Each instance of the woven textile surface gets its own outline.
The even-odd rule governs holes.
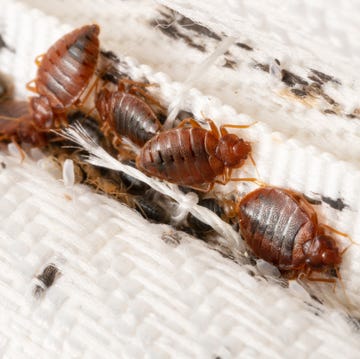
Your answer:
[[[169,226],[149,223],[133,210],[82,185],[66,185],[59,168],[36,150],[22,162],[13,149],[0,151],[0,356],[7,358],[41,357],[136,358],[356,358],[360,356],[359,331],[360,280],[359,246],[353,244],[344,255],[341,273],[347,297],[338,283],[335,292],[330,284],[310,283],[304,287],[294,280],[286,287],[259,266],[243,265],[223,256],[205,243],[183,233],[177,233]],[[359,188],[360,132],[359,77],[355,70],[359,64],[359,45],[354,36],[359,30],[356,14],[356,3],[319,2],[316,7],[308,0],[297,6],[262,1],[256,6],[250,1],[225,1],[221,7],[216,1],[193,4],[189,1],[54,1],[47,4],[38,0],[6,1],[1,3],[0,30],[4,44],[0,50],[0,72],[13,79],[16,97],[26,98],[25,83],[35,77],[34,57],[45,51],[59,37],[74,27],[96,21],[101,27],[102,48],[113,51],[122,58],[131,77],[160,84],[153,92],[170,108],[178,107],[201,119],[204,115],[219,123],[256,124],[240,133],[252,142],[257,169],[264,182],[299,190],[318,202],[316,208],[320,220],[350,235],[355,242],[360,242]],[[52,286],[46,289],[40,275],[51,264],[59,269]],[[229,184],[223,191],[245,193],[254,187],[246,184]],[[212,59],[212,55],[226,36],[232,39],[222,53]],[[243,172],[251,177],[254,169],[249,165]],[[41,297],[33,294],[40,285]]]

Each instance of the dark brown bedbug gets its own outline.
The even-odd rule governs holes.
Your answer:
[[[236,202],[232,200],[225,199],[209,198],[202,198],[198,203],[199,206],[205,207],[213,212],[223,220],[227,223],[232,223],[232,219],[236,217]],[[190,231],[196,235],[200,236],[208,234],[214,232],[214,229],[212,227],[198,219],[190,213],[187,216],[187,221]]]
[[[39,66],[35,80],[31,81],[35,84],[28,83],[27,88],[32,91],[47,99],[49,108],[53,111],[55,119],[65,119],[63,115],[72,105],[76,105],[82,95],[87,87],[95,71],[99,54],[99,41],[98,36],[100,31],[98,25],[86,25],[71,32],[65,35],[53,44],[44,55],[38,57],[36,62]],[[43,106],[45,101],[41,99]]]
[[[310,280],[334,282],[336,279],[326,278],[322,279],[311,277],[312,272],[324,272],[328,270],[335,269],[338,275],[338,268],[341,263],[344,251],[340,251],[334,238],[326,234],[328,230],[347,237],[348,236],[324,224],[319,224],[315,210],[301,194],[287,189],[265,186],[249,193],[239,201],[238,208],[239,223],[241,235],[255,255],[271,263],[292,278],[296,278],[301,272]]]
[[[227,127],[236,128],[245,128],[250,126],[224,125],[220,127],[220,133],[213,121],[209,120],[210,130],[203,129],[194,119],[186,119],[180,124],[178,128],[161,132],[147,142],[142,148],[136,160],[137,168],[148,175],[163,179],[176,184],[191,187],[203,191],[209,191],[215,183],[225,184],[231,180],[255,180],[253,179],[245,179],[231,178],[231,174],[233,169],[241,167],[247,158],[251,156],[251,147],[250,143],[245,141],[234,134],[229,134],[226,129]],[[219,176],[223,176],[223,180],[215,180]],[[189,123],[192,127],[183,127]],[[207,185],[205,189],[200,186]]]
[[[117,143],[121,141],[121,137],[128,137],[132,142],[141,147],[150,139],[156,135],[161,129],[161,123],[150,106],[145,100],[153,101],[158,105],[157,101],[139,87],[147,84],[137,83],[130,80],[121,80],[117,91],[111,91],[105,88],[97,92],[95,104],[103,125],[103,130],[105,134],[112,134],[114,141],[114,146],[117,147]],[[125,85],[126,81],[137,85],[131,86],[128,91]],[[137,93],[141,91],[141,96]]]

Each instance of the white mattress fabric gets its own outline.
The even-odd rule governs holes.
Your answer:
[[[344,256],[341,272],[347,297],[338,283],[335,290],[329,284],[290,282],[288,287],[271,275],[260,261],[256,267],[236,259],[237,250],[243,246],[240,237],[229,238],[218,228],[221,243],[226,243],[235,260],[222,256],[209,245],[164,225],[151,224],[130,209],[81,185],[72,185],[62,179],[61,171],[36,151],[21,164],[15,150],[0,152],[0,356],[7,358],[67,357],[102,358],[355,358],[359,358],[360,246],[352,245]],[[304,2],[296,7],[293,3],[234,1],[217,2],[159,1],[54,1],[46,3],[34,0],[15,1],[1,0],[0,33],[7,46],[0,48],[0,71],[13,78],[16,96],[26,97],[25,83],[34,77],[36,69],[32,59],[45,51],[60,36],[76,26],[95,21],[101,26],[101,46],[118,54],[131,77],[160,84],[153,92],[171,109],[178,108],[192,112],[196,118],[210,117],[217,123],[258,124],[237,133],[253,142],[253,154],[261,179],[267,183],[299,190],[322,204],[315,206],[321,221],[349,234],[355,242],[360,242],[359,187],[360,176],[359,77],[358,73],[359,45],[354,36],[359,30],[355,2]],[[46,287],[40,274],[51,264],[59,269],[52,286]],[[216,191],[245,193],[255,186],[230,184]],[[254,175],[254,168],[250,165],[242,169],[246,175]]]

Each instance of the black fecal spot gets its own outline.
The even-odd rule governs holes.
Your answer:
[[[323,201],[329,205],[331,207],[337,210],[341,211],[346,207],[348,207],[348,205],[344,203],[344,202],[341,198],[333,199],[329,197],[323,196],[321,196],[322,201]]]
[[[253,48],[250,46],[244,43],[238,42],[234,44],[239,47],[248,51],[253,51]]]
[[[108,59],[109,60],[113,61],[115,63],[119,63],[120,61],[119,57],[114,53],[115,52],[102,50],[100,52],[101,56],[102,56]]]
[[[355,331],[360,331],[360,318],[356,317],[353,316],[348,314],[345,318],[347,319],[346,320]]]
[[[320,205],[322,203],[321,200],[318,200],[310,197],[304,194],[303,193],[303,197],[307,200],[306,201],[313,205]]]
[[[225,57],[225,62],[223,66],[223,67],[233,69],[235,69],[237,65],[237,62],[235,60],[228,57]]]
[[[356,115],[352,114],[346,114],[346,118],[347,117],[351,119],[360,118]]]
[[[177,22],[183,27],[187,30],[190,30],[196,32],[201,35],[220,41],[221,40],[221,36],[210,30],[206,27],[201,25],[182,15],[181,15],[177,17]]]
[[[297,96],[298,97],[299,97],[303,98],[307,96],[307,95],[306,91],[298,89],[291,89],[291,92]]]
[[[312,313],[316,316],[320,316],[322,314],[323,310],[321,310],[315,305],[307,301],[304,301],[304,302],[308,307]]]
[[[322,305],[323,305],[323,300],[322,300],[318,297],[313,294],[310,294],[310,296],[313,300]]]
[[[11,52],[15,53],[15,49],[11,48],[13,47],[8,46],[4,39],[3,38],[1,34],[0,35],[0,51],[3,48],[5,48],[9,50]]]
[[[330,81],[338,84],[341,84],[341,81],[337,79],[332,76],[326,74],[320,71],[314,69],[310,69],[311,71],[315,76],[318,80],[319,81],[323,81],[321,82],[325,83]],[[308,77],[310,78],[309,75]]]
[[[322,81],[317,77],[313,75],[309,75],[308,78],[316,83],[320,85],[323,85],[324,82]]]
[[[321,95],[324,99],[326,101],[331,105],[336,106],[339,104],[334,101],[336,100],[334,100],[329,96],[323,92],[322,91]]]
[[[336,112],[330,109],[327,109],[322,112],[325,114],[329,114],[334,115],[338,114]]]
[[[175,12],[170,10],[170,14],[160,10],[160,16],[150,22],[150,25],[159,30],[165,35],[174,39],[182,39],[189,46],[198,50],[202,52],[206,52],[206,47],[200,43],[196,42],[197,37],[194,36],[194,32],[209,37],[219,37],[217,35],[206,28],[194,23],[189,19]]]
[[[33,293],[36,298],[38,298],[42,295],[43,295],[45,290],[53,285],[57,277],[61,275],[61,271],[57,268],[55,264],[50,264],[45,267],[45,268],[41,274],[35,277],[43,284],[43,286],[39,285],[36,285]]]
[[[43,271],[40,275],[37,276],[38,279],[48,288],[53,285],[57,275],[61,273],[60,272],[58,268],[53,264],[49,264]]]
[[[5,162],[1,162],[1,167],[2,169],[6,169],[6,163]]]
[[[285,69],[283,69],[282,72],[282,82],[283,82],[288,85],[288,86],[293,87],[297,85],[308,85],[308,82],[300,77],[301,76],[296,75],[293,73]]]
[[[269,72],[269,65],[267,64],[263,64],[258,62],[254,62],[251,66],[255,69],[257,69],[261,70],[265,72]]]

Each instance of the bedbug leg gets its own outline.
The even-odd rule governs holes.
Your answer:
[[[160,104],[160,102],[147,92],[141,88],[139,88],[135,86],[131,86],[128,92],[130,94],[143,97],[144,100],[149,104],[151,104],[158,107],[160,110],[164,111],[166,110],[165,107]]]
[[[36,80],[34,79],[30,81],[26,84],[26,89],[29,91],[36,93],[37,93],[36,82]]]
[[[220,137],[220,135],[219,130],[215,123],[210,119],[207,118],[206,121],[210,127],[212,135],[213,134],[218,140]],[[221,135],[223,136],[222,132]]]
[[[264,187],[269,186],[266,183],[256,178],[255,178],[249,177],[251,178],[233,178],[229,179],[229,181],[233,181],[240,182],[244,181],[245,182],[252,182],[256,184],[261,187]]]
[[[200,125],[195,119],[191,118],[185,118],[185,119],[181,121],[177,127],[177,128],[181,128],[186,126],[187,125],[191,125],[191,127],[195,127],[199,128],[201,127]]]
[[[135,87],[150,87],[154,86],[158,87],[160,85],[153,83],[138,82],[130,79],[125,78],[120,80],[118,86],[119,86],[119,90],[125,89],[126,85],[134,86]]]
[[[249,128],[250,127],[256,124],[257,124],[258,121],[256,121],[252,123],[247,125],[243,125],[225,124],[220,126],[220,131],[223,136],[223,131],[225,131],[224,134],[226,134],[227,133],[226,128],[243,129]]]
[[[257,177],[261,177],[257,168],[256,163],[251,153],[250,152],[248,156],[250,161],[254,167],[257,175]]]
[[[97,77],[88,89],[86,94],[84,89],[84,97],[82,98],[78,97],[80,98],[74,102],[76,103],[74,105],[78,107],[83,106],[87,101],[92,93],[93,93],[94,89],[96,90],[100,79],[101,78]]]
[[[26,155],[24,151],[18,143],[15,138],[11,138],[12,143],[16,146],[17,150],[18,150],[21,157],[21,162],[19,163],[23,163],[26,157]]]
[[[37,56],[36,55],[35,62],[36,66],[37,66],[39,67],[45,54],[41,54]]]

